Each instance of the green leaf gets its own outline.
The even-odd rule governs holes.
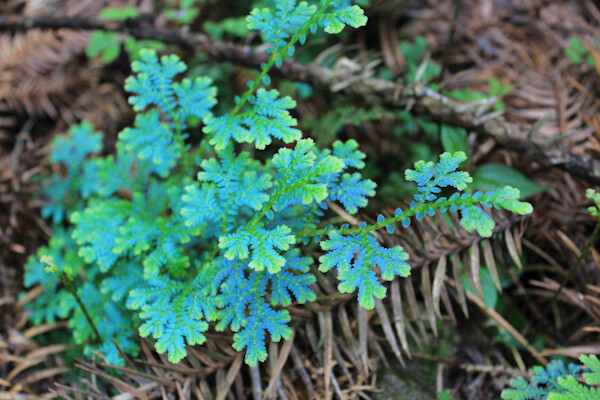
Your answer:
[[[595,203],[595,206],[592,206],[588,207],[588,210],[591,215],[595,217],[600,217],[600,193],[596,192],[594,189],[588,188],[586,191],[586,197],[591,200]]]
[[[235,37],[244,38],[248,36],[249,30],[246,25],[244,17],[235,17],[233,18],[227,18],[222,20],[218,22],[210,21],[206,21],[203,26],[203,28],[207,33],[210,37],[217,39],[221,39],[225,33]]]
[[[121,48],[120,44],[119,42],[115,42],[105,48],[102,54],[102,59],[103,63],[108,64],[112,62],[117,59],[120,54]]]
[[[468,88],[462,89],[457,89],[449,91],[442,91],[443,94],[447,96],[457,100],[468,101],[472,101],[484,99],[488,97],[485,93],[475,90]]]
[[[452,400],[452,394],[449,388],[444,390],[439,392],[437,392],[437,399],[440,400]]]
[[[533,195],[549,189],[550,186],[540,185],[532,181],[516,169],[502,164],[486,164],[477,168],[472,174],[474,187],[479,190],[485,190],[503,187],[507,185],[519,189],[520,193],[520,199],[524,199]]]
[[[484,267],[480,267],[480,272],[481,286],[484,298],[483,299],[484,303],[487,307],[491,309],[495,309],[498,299],[498,293],[496,288],[492,277],[488,269]],[[473,288],[467,275],[463,271],[462,278],[463,284],[465,289],[476,295],[478,294]]]
[[[325,32],[332,34],[340,33],[344,28],[346,24],[356,28],[366,25],[367,18],[364,14],[364,11],[359,6],[355,5],[353,6],[337,10],[332,13],[326,14],[322,17],[322,21],[325,26]]]
[[[459,151],[462,151],[467,154],[469,149],[467,137],[467,133],[464,129],[447,125],[442,125],[441,132],[441,141],[444,151],[452,153]]]
[[[495,224],[494,220],[478,206],[471,206],[463,209],[460,223],[463,228],[468,231],[476,230],[481,237],[491,237]]]
[[[169,20],[174,21],[180,24],[189,24],[193,22],[195,18],[199,15],[200,11],[196,8],[183,8],[180,10],[165,10],[165,17]]]
[[[101,54],[101,53],[106,46],[106,43],[116,40],[115,34],[114,33],[98,30],[91,34],[85,51],[87,58],[93,58]]]
[[[504,84],[497,78],[491,78],[488,83],[489,85],[489,91],[490,95],[495,96],[500,98],[501,97],[510,93],[512,89],[510,85]]]
[[[133,6],[127,6],[122,8],[118,7],[112,7],[104,9],[100,14],[100,18],[106,20],[122,21],[123,20],[137,18],[139,15],[139,11],[137,7]]]
[[[117,35],[113,32],[99,31],[94,32],[89,38],[88,45],[85,51],[88,58],[93,58],[101,56],[103,62],[107,64],[115,60],[120,55],[121,43]]]

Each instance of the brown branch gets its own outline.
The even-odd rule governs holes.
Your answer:
[[[478,115],[475,105],[469,105],[446,97],[420,84],[410,85],[373,78],[367,78],[355,75],[351,72],[344,72],[291,61],[284,61],[282,67],[271,72],[287,79],[305,82],[317,88],[340,93],[365,101],[370,104],[383,106],[392,109],[405,109],[417,114],[428,116],[437,121],[454,125],[494,139],[500,144],[548,167],[557,167],[595,183],[600,183],[600,161],[586,155],[576,153],[560,143],[544,143],[534,140],[522,127],[507,121],[501,117],[484,116]],[[252,68],[259,68],[268,58],[267,53],[251,50],[249,47],[212,39],[204,34],[154,27],[146,16],[137,20],[117,21],[107,21],[46,17],[25,18],[10,16],[0,16],[0,32],[13,32],[37,28],[42,29],[107,30],[127,34],[137,38],[156,40],[178,45],[185,49],[203,52],[215,60],[226,61]]]

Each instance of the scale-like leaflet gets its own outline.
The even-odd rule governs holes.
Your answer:
[[[65,184],[77,199],[54,211],[69,215],[80,256],[87,262],[75,271],[76,283],[104,342],[99,346],[88,346],[87,351],[99,350],[112,362],[121,362],[112,341],[131,354],[138,350],[130,332],[135,329],[155,339],[157,352],[167,352],[169,361],[178,362],[187,355],[186,346],[204,343],[204,333],[212,322],[217,330],[229,329],[234,332],[234,349],[246,352],[245,361],[251,366],[267,359],[266,338],[275,341],[291,338],[290,313],[283,307],[316,300],[312,286],[317,280],[309,268],[313,261],[302,244],[319,243],[324,253],[319,259],[321,273],[336,268],[342,293],[358,292],[359,305],[369,309],[387,293],[383,282],[410,275],[408,255],[401,247],[383,248],[373,233],[378,229],[393,229],[437,212],[462,211],[462,225],[488,237],[494,223],[481,207],[498,207],[524,214],[531,211],[531,206],[518,200],[518,191],[508,187],[491,192],[438,197],[443,188],[465,189],[470,175],[457,169],[466,156],[462,153],[443,153],[438,163],[419,162],[407,174],[407,179],[417,182],[420,191],[409,209],[387,218],[380,216],[373,225],[327,227],[322,221],[329,203],[339,203],[349,214],[356,214],[375,193],[375,183],[361,176],[365,156],[354,140],[334,142],[332,149],[319,149],[311,138],[302,139],[293,117],[294,99],[260,86],[269,83],[268,71],[294,53],[294,47],[320,26],[328,33],[338,33],[347,25],[358,27],[367,23],[363,11],[348,1],[322,0],[315,6],[293,0],[277,0],[275,9],[254,10],[248,20],[249,27],[260,29],[271,46],[269,59],[228,114],[213,117],[211,109],[216,103],[216,91],[209,78],[179,79],[188,66],[175,55],[159,57],[154,50],[141,50],[139,60],[131,64],[134,75],[127,79],[125,88],[132,93],[129,101],[138,115],[133,126],[123,130],[116,145],[116,155],[86,159],[87,153],[99,151],[99,143],[89,124],[71,132],[71,137],[57,141],[53,160],[87,171],[87,183],[76,179]],[[188,118],[203,122],[204,138],[196,149],[188,140]],[[89,339],[91,330],[76,311],[71,326],[78,343]],[[68,147],[84,134],[93,139],[69,159]],[[38,271],[30,271],[31,283],[40,282]],[[55,309],[47,318],[63,315]],[[56,293],[56,280],[47,286]],[[114,319],[120,329],[109,328]],[[94,285],[84,279],[93,275]]]

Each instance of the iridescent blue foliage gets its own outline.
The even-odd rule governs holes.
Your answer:
[[[46,218],[51,217],[54,223],[60,223],[67,217],[67,213],[82,206],[79,197],[87,197],[95,190],[96,174],[93,161],[84,159],[90,154],[99,152],[102,148],[102,133],[92,131],[93,127],[89,122],[85,121],[70,128],[68,136],[56,136],[52,143],[52,151],[50,155],[50,162],[65,164],[67,173],[65,177],[57,174],[52,176],[49,183],[43,189],[50,202],[42,208],[42,216]]]
[[[361,9],[347,1],[322,0],[317,7],[293,0],[277,0],[275,10],[254,10],[248,18],[249,27],[259,29],[272,47],[270,62],[230,113],[215,118],[210,110],[216,103],[216,91],[208,78],[178,79],[188,67],[175,55],[159,57],[154,50],[142,50],[124,87],[132,93],[129,102],[138,113],[134,125],[121,131],[114,156],[87,158],[100,150],[101,137],[85,122],[55,141],[50,160],[67,165],[68,177],[55,178],[45,192],[51,203],[44,212],[58,223],[68,217],[72,225],[67,235],[58,233],[45,251],[72,268],[82,298],[102,336],[102,345],[88,345],[86,352],[100,351],[109,362],[122,363],[113,340],[129,355],[138,351],[132,330],[156,340],[155,349],[176,363],[186,356],[186,345],[202,344],[210,322],[217,329],[234,331],[233,348],[246,351],[245,360],[251,366],[267,358],[265,338],[275,341],[291,338],[289,304],[315,301],[315,276],[309,267],[313,262],[302,243],[321,243],[320,272],[336,271],[341,293],[357,292],[360,305],[369,309],[387,293],[383,282],[410,275],[408,255],[401,247],[383,248],[374,234],[378,228],[393,232],[398,224],[449,210],[461,210],[463,227],[489,237],[494,223],[481,207],[499,207],[523,214],[530,211],[530,205],[518,201],[519,192],[508,187],[488,193],[437,198],[445,186],[464,190],[471,177],[456,169],[465,158],[464,153],[443,153],[438,163],[417,162],[406,178],[417,183],[420,192],[410,208],[391,217],[379,216],[376,224],[335,227],[322,223],[330,204],[338,203],[348,214],[356,214],[375,193],[375,183],[360,174],[365,157],[354,140],[336,141],[330,149],[319,149],[311,138],[303,139],[291,114],[295,101],[273,89],[258,88],[270,66],[293,54],[293,46],[304,41],[308,32],[321,26],[329,33],[338,33],[346,24],[357,28],[367,22]],[[31,261],[26,276],[27,285],[43,283],[50,297],[45,300],[46,313],[33,313],[36,323],[68,317],[77,343],[89,342],[93,335],[82,314],[51,276],[42,276],[39,263]],[[203,122],[204,141],[194,150],[188,141],[188,118]],[[68,203],[61,200],[68,193]]]
[[[439,207],[427,207],[415,213],[416,219],[421,221],[426,213],[431,216],[436,212],[437,208],[444,213],[448,207],[452,212],[460,210],[462,215],[460,223],[468,231],[476,230],[483,237],[491,236],[495,224],[493,220],[476,202],[486,207],[494,207],[498,209],[505,209],[522,215],[532,213],[531,204],[519,201],[520,194],[518,190],[507,186],[487,193],[477,192],[472,195],[468,193],[455,193],[448,199],[437,195],[446,187],[453,187],[462,192],[472,180],[467,172],[457,170],[460,164],[466,160],[466,155],[460,151],[455,153],[442,153],[439,163],[420,161],[415,164],[415,170],[407,169],[405,175],[407,180],[416,182],[420,193],[414,196],[415,200],[411,203],[411,207],[416,208],[421,205],[431,202]],[[406,219],[402,221],[406,228],[411,221]]]
[[[294,108],[296,104],[289,96],[279,98],[279,92],[275,89],[268,91],[260,87],[257,92],[256,97],[248,99],[253,108],[242,114],[225,116],[213,118],[208,118],[203,131],[208,134],[213,134],[210,144],[215,146],[215,150],[223,150],[233,138],[237,143],[253,143],[257,149],[263,149],[272,142],[272,137],[282,140],[286,143],[291,143],[301,138],[301,131],[292,127],[297,125],[297,121],[291,117],[288,110]]]
[[[503,390],[501,396],[504,400],[571,400],[575,399],[588,400],[595,400],[600,399],[600,390],[593,386],[600,383],[600,362],[596,355],[581,355],[580,360],[585,367],[571,363],[566,366],[562,360],[553,360],[544,367],[540,366],[534,366],[530,384],[524,377],[513,378],[509,381],[512,388]],[[581,383],[579,378],[583,378],[586,384]]]
[[[319,258],[320,263],[319,270],[325,273],[336,266],[338,273],[338,278],[341,282],[338,286],[338,290],[342,293],[353,293],[358,287],[358,295],[359,303],[367,309],[372,309],[375,304],[374,298],[383,299],[386,294],[386,289],[379,281],[374,270],[378,266],[382,272],[381,277],[389,282],[397,276],[406,277],[410,275],[410,267],[406,262],[408,255],[400,245],[390,249],[382,247],[372,235],[362,234],[358,235],[352,234],[344,236],[334,230],[329,233],[329,240],[321,241],[321,248],[328,253]]]
[[[210,110],[216,103],[216,89],[210,86],[212,82],[209,78],[201,77],[192,81],[186,78],[179,82],[174,82],[173,78],[186,70],[187,66],[175,55],[164,56],[159,59],[155,51],[151,50],[142,50],[139,54],[139,60],[132,63],[132,69],[136,74],[126,80],[125,89],[134,94],[129,97],[129,102],[137,112],[141,112],[151,105],[156,106],[158,111],[168,120],[183,124],[191,115],[202,119],[212,116]],[[153,131],[147,131],[147,135]]]

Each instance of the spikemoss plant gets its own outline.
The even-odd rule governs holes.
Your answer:
[[[70,265],[79,294],[103,343],[91,344],[92,331],[79,307],[48,295],[46,307],[55,309],[37,318],[68,317],[76,342],[87,343],[86,351],[99,350],[111,364],[123,362],[112,341],[116,341],[126,353],[134,354],[138,351],[133,330],[155,339],[158,353],[168,352],[169,361],[176,363],[186,356],[186,345],[203,344],[210,322],[217,329],[234,331],[234,349],[245,352],[245,362],[252,366],[267,358],[265,341],[291,338],[289,304],[314,301],[316,297],[312,287],[316,280],[309,266],[316,261],[307,255],[306,246],[317,243],[324,252],[317,264],[321,273],[336,269],[340,293],[358,292],[358,303],[369,310],[386,295],[385,281],[410,275],[407,253],[401,247],[383,248],[372,233],[379,229],[392,230],[438,212],[460,211],[462,227],[490,237],[495,223],[481,207],[496,207],[522,214],[531,213],[531,204],[520,202],[518,190],[507,187],[485,193],[460,193],[472,179],[468,173],[457,170],[466,157],[463,152],[441,154],[439,162],[418,162],[405,176],[417,184],[419,192],[407,210],[397,209],[394,217],[379,216],[375,224],[331,226],[322,222],[329,203],[338,203],[350,214],[356,214],[375,193],[375,183],[361,176],[365,155],[359,151],[357,141],[335,142],[331,149],[318,149],[312,139],[303,137],[291,112],[295,106],[294,100],[266,87],[270,82],[268,72],[294,53],[294,48],[320,27],[333,35],[348,25],[357,28],[367,23],[362,9],[345,1],[323,0],[313,3],[277,0],[273,9],[254,10],[247,19],[249,28],[259,29],[270,46],[268,60],[229,113],[215,116],[211,110],[216,102],[217,89],[208,78],[178,79],[187,67],[176,55],[158,56],[154,50],[144,50],[132,65],[133,74],[124,88],[132,94],[128,101],[138,113],[134,125],[121,131],[114,156],[85,158],[86,154],[99,151],[98,135],[87,122],[73,128],[68,136],[55,139],[51,160],[66,165],[67,175],[53,178],[46,192],[53,201],[43,212],[58,222],[67,216],[71,224],[61,241],[39,251]],[[33,260],[28,266],[28,284],[45,283],[50,294],[63,293],[56,279],[39,273],[43,265]],[[205,137],[197,147],[189,146],[187,120],[192,117],[202,120]],[[442,189],[450,187],[451,196],[442,196]],[[240,151],[251,145],[253,152]]]

